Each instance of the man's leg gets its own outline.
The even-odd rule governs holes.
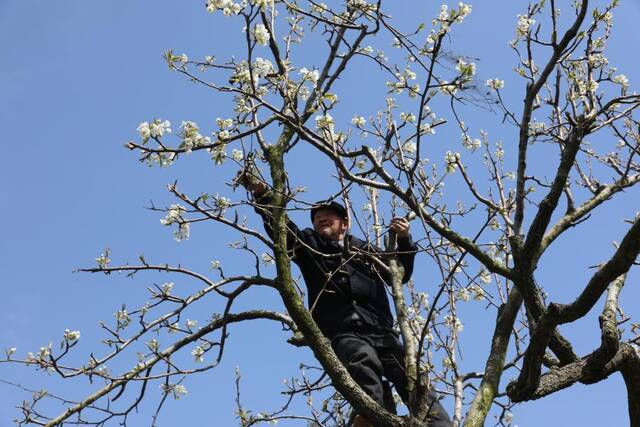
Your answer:
[[[352,334],[341,334],[333,338],[332,342],[332,346],[338,357],[356,382],[375,400],[381,405],[384,405],[383,394],[382,379],[383,367],[375,349],[365,340]]]
[[[383,366],[384,376],[393,383],[398,393],[406,404],[408,400],[408,396],[406,388],[407,384],[406,374],[404,364],[404,350],[399,342],[398,346],[390,347],[383,347],[378,349],[379,358]],[[428,420],[426,425],[430,427],[450,427],[452,424],[444,408],[439,402],[436,394],[431,391],[428,391],[427,401],[430,406]]]
[[[382,374],[383,370],[382,365],[375,349],[365,340],[352,334],[342,334],[333,338],[332,345],[336,354],[358,385],[377,402],[384,407],[384,393],[382,381]],[[371,427],[372,425],[364,417],[357,415],[354,421],[353,427]]]

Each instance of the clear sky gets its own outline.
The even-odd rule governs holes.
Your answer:
[[[4,229],[0,245],[0,281],[3,290],[0,305],[0,348],[16,347],[20,356],[52,341],[56,346],[65,328],[82,331],[76,362],[83,363],[102,337],[97,321],[113,319],[112,313],[125,303],[130,307],[143,303],[148,285],[169,281],[192,292],[199,284],[164,275],[140,275],[132,279],[72,273],[75,268],[94,266],[94,258],[109,246],[113,265],[133,261],[142,253],[152,262],[178,263],[206,273],[211,260],[219,259],[230,272],[240,273],[251,260],[226,246],[240,237],[217,225],[193,226],[191,240],[175,243],[170,230],[159,224],[160,214],[144,207],[173,203],[165,186],[177,179],[183,191],[195,195],[207,191],[241,199],[223,183],[233,176],[232,167],[214,167],[206,155],[195,154],[166,169],[146,168],[122,145],[135,137],[139,122],[157,117],[170,120],[176,130],[181,120],[194,120],[207,132],[215,129],[215,117],[228,117],[229,102],[169,71],[161,56],[167,48],[196,59],[212,54],[224,59],[241,49],[240,23],[206,13],[201,1],[68,1],[0,0],[0,121],[2,154],[5,158],[0,169],[0,223]],[[309,351],[288,346],[279,326],[264,321],[234,328],[222,365],[185,382],[190,394],[179,401],[168,401],[159,425],[238,425],[234,413],[234,369],[241,367],[243,403],[255,411],[273,409],[279,404],[282,379],[297,374],[299,362],[313,363]],[[454,51],[477,59],[480,79],[499,77],[507,82],[505,93],[517,112],[521,109],[522,83],[511,71],[516,61],[507,45],[514,35],[516,15],[526,9],[526,2],[472,1],[473,13],[454,35]],[[638,210],[638,190],[619,196],[605,214],[595,214],[586,232],[560,242],[540,273],[553,300],[570,301],[591,271],[584,267],[602,261],[610,251],[610,242],[621,237],[625,227],[621,220]],[[591,386],[578,385],[543,400],[523,404],[515,410],[514,423],[520,426],[619,426],[627,424],[626,396],[622,379],[616,374],[605,382]],[[640,4],[635,0],[624,0],[614,13],[615,31],[607,56],[629,79],[633,89],[640,83],[640,64],[635,47],[640,45]],[[482,368],[495,313],[470,309],[461,344],[469,349],[462,364],[469,370]],[[65,392],[77,398],[96,390],[101,384],[60,383],[34,370],[0,364],[0,378],[34,389],[45,388]],[[303,149],[291,166],[291,181],[310,188],[309,201],[323,198],[328,167],[317,165]],[[575,348],[583,355],[595,348],[599,339],[596,316],[566,330],[579,341]],[[0,383],[0,427],[8,426],[18,413],[14,406],[29,396],[15,388]],[[396,11],[399,22],[428,22],[437,7],[404,0]],[[638,322],[638,273],[633,274],[623,292],[622,308]],[[238,309],[263,305],[282,310],[274,295],[262,290],[240,304]],[[361,105],[372,105],[374,94],[364,92],[362,96],[343,99],[345,124]],[[212,299],[203,303],[192,314],[202,323],[221,306]],[[431,266],[418,266],[416,273],[429,293],[435,293],[428,276]],[[369,76],[353,73],[340,85],[367,85]],[[513,131],[493,126],[497,138],[513,142]],[[311,51],[299,54],[308,67],[321,64]],[[150,425],[150,415],[146,411],[132,419],[132,425]],[[154,403],[160,398],[160,390],[154,387],[147,396]],[[568,0],[558,6],[568,11]],[[251,224],[259,228],[259,222],[252,216]],[[449,399],[444,402],[450,411],[453,402]],[[303,225],[305,215],[294,218]]]

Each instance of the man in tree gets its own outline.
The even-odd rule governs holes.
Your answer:
[[[332,347],[353,378],[371,397],[388,410],[395,413],[395,407],[389,386],[383,377],[391,381],[404,402],[408,403],[407,382],[404,361],[404,352],[397,333],[393,328],[394,320],[390,308],[385,284],[389,282],[389,274],[382,257],[395,256],[404,269],[403,284],[408,281],[412,273],[417,248],[412,241],[409,222],[401,217],[392,219],[389,229],[395,233],[397,240],[397,252],[385,255],[382,250],[349,234],[349,224],[347,210],[335,201],[317,203],[311,210],[311,220],[313,228],[300,229],[291,221],[287,222],[288,233],[287,248],[293,261],[299,266],[307,286],[309,310],[324,335],[331,340]],[[266,184],[262,181],[242,177],[242,183],[252,194],[256,203],[256,211],[262,216],[267,233],[273,238],[273,231],[271,227],[270,194]],[[433,393],[429,392],[430,411],[427,425],[435,427],[447,427],[451,425],[447,414]],[[364,427],[373,425],[361,416],[356,416],[354,426]]]

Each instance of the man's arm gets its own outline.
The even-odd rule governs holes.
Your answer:
[[[409,221],[402,217],[397,217],[392,219],[390,226],[391,231],[395,232],[397,239],[397,260],[403,265],[404,269],[403,283],[408,282],[413,272],[414,262],[418,247],[413,243],[410,231],[410,225]]]
[[[264,182],[253,177],[250,179],[241,179],[240,183],[251,193],[255,202],[254,210],[262,217],[265,230],[272,240],[274,235],[271,223],[272,216],[271,201],[271,194],[267,186]],[[292,257],[295,258],[295,253],[300,241],[305,241],[304,235],[294,223],[287,218],[287,247],[290,252]]]

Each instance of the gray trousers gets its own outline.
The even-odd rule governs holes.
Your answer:
[[[392,382],[404,402],[408,402],[407,387],[407,379],[404,366],[404,353],[402,345],[394,335],[390,333],[373,332],[369,334],[366,330],[340,332],[332,337],[332,346],[337,355],[355,381],[375,400],[382,406],[392,413],[396,413],[395,404],[392,398],[390,389],[383,377]],[[426,425],[430,427],[448,427],[452,425],[448,415],[434,393],[430,391],[428,397],[428,402],[430,406],[429,417]]]

